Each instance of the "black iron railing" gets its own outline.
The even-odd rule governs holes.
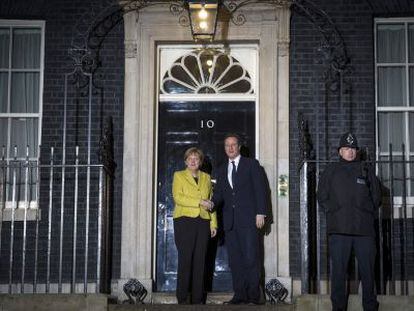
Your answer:
[[[55,148],[51,147],[47,155],[43,152],[38,158],[33,159],[29,158],[29,146],[26,150],[26,158],[18,158],[19,151],[14,147],[14,158],[7,158],[4,146],[3,155],[0,161],[0,242],[0,291],[9,293],[64,292],[76,293],[81,292],[109,292],[110,275],[111,237],[111,202],[113,169],[102,159],[99,164],[83,163],[79,157],[79,147],[76,147],[72,163],[64,162],[61,155],[57,160]],[[42,164],[39,159],[49,159]]]
[[[408,284],[409,280],[414,280],[414,255],[412,251],[414,244],[414,161],[408,159],[402,151],[397,157],[389,145],[389,153],[380,157],[378,161],[365,161],[375,169],[382,186],[382,204],[377,213],[376,218],[377,244],[377,291],[382,294],[399,294],[406,295],[410,294]],[[327,246],[327,240],[325,218],[325,211],[321,209],[316,200],[316,194],[319,177],[325,168],[331,161],[320,161],[304,159],[300,167],[300,211],[301,233],[301,264],[302,270],[301,275],[302,293],[319,293],[323,292],[322,288],[329,288],[329,250]],[[359,280],[357,264],[355,260],[351,265],[350,284],[355,284],[351,290],[357,291]],[[402,146],[403,151],[406,146]]]

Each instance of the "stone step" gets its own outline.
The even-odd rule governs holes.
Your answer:
[[[141,304],[139,305],[108,305],[108,311],[177,311],[181,310],[186,311],[214,311],[251,311],[255,310],[260,311],[295,311],[294,305],[289,304],[285,304],[271,305],[269,304],[256,306],[257,305],[225,305],[221,304],[189,305],[167,304]]]
[[[295,298],[294,301],[296,307],[295,311],[331,311],[331,303],[329,295],[302,295]],[[382,295],[377,297],[380,304],[379,307],[379,311],[414,311],[414,296],[404,296],[386,295]],[[362,297],[359,295],[350,295],[348,301],[348,311],[363,311],[362,304]]]
[[[223,305],[223,302],[230,300],[233,296],[233,293],[208,293],[206,300],[206,304],[202,305],[178,305],[174,293],[152,293],[152,304],[146,304],[130,305],[126,304],[108,305],[108,310],[113,311],[120,311],[135,310],[139,311],[150,310],[174,311],[178,310],[189,311],[193,310],[197,311],[208,310],[216,310],[218,311],[223,310],[227,311],[236,310],[243,310],[274,311],[294,311],[294,304],[282,304],[274,305],[267,303],[264,305]]]
[[[209,293],[207,300],[207,304],[203,305],[180,305],[176,304],[176,300],[174,294],[170,293],[153,293],[153,304],[137,305],[109,305],[107,310],[116,311],[137,310],[172,311],[179,310],[188,311],[193,310],[197,311],[210,310],[252,310],[265,311],[269,310],[290,311],[332,311],[329,295],[304,295],[293,298],[293,304],[282,304],[272,305],[268,302],[264,305],[257,306],[245,305],[239,305],[235,306],[227,305],[222,305],[223,301],[227,301],[232,297],[232,293]],[[388,295],[384,296],[377,296],[380,303],[379,311],[414,311],[414,296],[395,296]],[[348,311],[363,311],[361,297],[360,295],[350,295],[348,303]]]
[[[30,310],[45,311],[50,311],[54,310],[63,311],[71,311],[75,310],[80,311],[129,311],[127,310],[148,311],[174,311],[178,310],[189,311],[193,310],[198,311],[210,311],[217,310],[230,311],[234,310],[243,311],[255,310],[260,311],[330,311],[331,307],[330,300],[328,295],[304,295],[294,298],[293,304],[282,304],[272,305],[268,303],[264,305],[257,306],[243,305],[223,305],[221,301],[226,301],[230,299],[232,295],[228,293],[217,293],[209,294],[206,305],[177,305],[175,302],[174,294],[168,293],[157,293],[154,297],[154,303],[150,304],[131,305],[127,304],[117,304],[106,295],[96,294],[0,294],[0,310],[19,310],[26,311]],[[377,296],[380,303],[379,311],[414,311],[414,296]],[[362,311],[361,300],[361,296],[355,295],[349,296],[348,311]]]
[[[175,293],[171,292],[155,292],[153,293],[152,294],[152,303],[155,304],[177,304]],[[206,304],[224,304],[222,303],[229,300],[233,297],[233,293],[219,292],[215,293],[208,293],[206,299]]]

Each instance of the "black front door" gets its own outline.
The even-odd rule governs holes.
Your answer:
[[[171,291],[176,289],[177,252],[174,240],[173,223],[172,217],[174,205],[172,194],[172,179],[174,171],[185,169],[183,156],[186,149],[193,146],[200,148],[205,154],[205,162],[202,169],[211,174],[213,179],[217,167],[226,160],[223,145],[223,136],[229,132],[236,132],[242,136],[246,144],[245,152],[254,157],[255,153],[255,102],[161,102],[159,106],[158,151],[157,194],[157,275],[156,286],[158,291]],[[228,291],[232,289],[230,272],[228,265],[223,233],[219,230],[217,237],[211,240],[206,267],[206,290],[211,291]],[[219,214],[219,227],[220,225],[220,212]]]

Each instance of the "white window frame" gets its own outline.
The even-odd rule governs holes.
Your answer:
[[[375,76],[375,101],[376,135],[376,157],[378,161],[383,156],[389,156],[389,152],[380,150],[379,141],[379,114],[384,113],[399,112],[404,114],[403,120],[405,124],[405,148],[404,152],[406,161],[414,157],[414,152],[410,152],[410,139],[409,116],[410,113],[414,113],[414,106],[410,106],[410,93],[409,78],[410,68],[414,68],[414,62],[409,63],[409,45],[408,28],[409,24],[414,24],[414,17],[408,17],[406,18],[378,18],[374,19],[374,54]],[[403,24],[405,31],[405,62],[401,63],[381,63],[377,62],[377,57],[378,53],[377,48],[377,31],[378,25],[383,25],[386,24]],[[405,67],[405,72],[406,106],[379,106],[378,89],[378,68],[383,67],[393,67],[391,66]],[[407,210],[411,210],[411,207],[414,206],[414,189],[411,189],[411,183],[407,181]],[[402,205],[402,196],[394,196],[394,218],[398,218],[401,216],[398,211]],[[403,152],[392,151],[392,155],[401,157]],[[410,178],[410,167],[406,168],[407,178]],[[407,216],[412,217],[412,215]]]
[[[39,109],[37,113],[0,113],[0,117],[5,118],[29,118],[38,120],[38,144],[40,147],[42,133],[43,97],[44,75],[45,42],[45,21],[37,20],[14,20],[0,19],[0,28],[9,28],[10,32],[9,51],[9,58],[12,54],[13,30],[17,28],[36,28],[41,31],[40,56],[40,61],[39,68],[25,69],[11,69],[12,64],[9,60],[8,68],[0,68],[0,72],[4,72],[8,73],[8,88],[7,105],[10,106],[11,98],[11,77],[13,72],[32,72],[39,73],[39,101],[38,105]],[[23,210],[27,208],[30,210],[37,210],[38,206],[38,199],[36,196],[36,199],[29,202],[21,201],[16,202],[17,208]],[[7,161],[13,160],[12,151],[13,146],[10,146],[11,135],[10,122],[9,125],[7,140],[7,149],[9,149],[9,156],[7,157]],[[3,213],[3,220],[7,221],[10,215],[10,211],[14,203],[8,200],[5,207],[0,206],[7,213]],[[35,148],[38,156],[29,158],[30,161],[37,161],[39,156],[37,149],[39,146],[30,146],[30,148]],[[24,161],[26,158],[19,157],[18,160]],[[28,214],[28,220],[33,217],[29,214]],[[0,147],[0,157],[2,152]],[[16,214],[17,217],[20,214]]]

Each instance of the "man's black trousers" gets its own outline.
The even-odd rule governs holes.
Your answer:
[[[230,230],[225,232],[225,238],[233,281],[234,299],[246,302],[259,303],[260,297],[260,286],[259,288],[260,274],[259,247],[259,235],[257,230],[255,227],[243,228],[233,228]]]
[[[332,306],[334,311],[341,310],[345,311],[347,306],[347,299],[348,297],[346,289],[347,272],[350,256],[353,249],[358,262],[359,273],[362,284],[362,299],[364,311],[373,311],[378,309],[378,304],[375,292],[375,266],[376,246],[374,237],[350,235],[332,234],[329,237],[329,248],[331,263],[331,296]]]

